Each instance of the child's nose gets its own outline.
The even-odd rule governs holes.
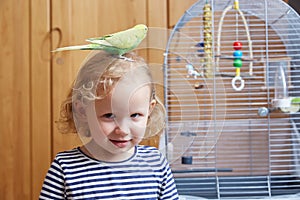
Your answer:
[[[128,121],[127,123],[126,120],[121,120],[123,121],[117,121],[116,124],[117,125],[116,132],[118,134],[126,135],[129,134],[130,130]]]

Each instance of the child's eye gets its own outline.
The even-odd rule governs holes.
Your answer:
[[[135,113],[130,116],[130,117],[135,119],[142,116],[143,115],[139,113]]]
[[[107,119],[114,119],[115,117],[116,116],[112,113],[107,113],[103,115],[100,117]]]

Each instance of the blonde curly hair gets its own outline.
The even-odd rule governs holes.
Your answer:
[[[111,91],[117,82],[121,79],[124,74],[133,69],[137,70],[144,75],[145,80],[151,82],[151,100],[155,99],[156,104],[149,116],[146,131],[144,137],[146,139],[161,133],[165,126],[165,115],[166,115],[164,106],[156,94],[155,85],[149,68],[144,59],[133,53],[128,53],[124,55],[133,61],[129,61],[125,59],[121,59],[115,56],[102,51],[95,51],[90,54],[83,63],[75,80],[72,87],[69,91],[66,100],[62,102],[60,109],[60,115],[58,121],[57,120],[58,130],[62,133],[79,133],[86,137],[90,137],[90,133],[87,122],[84,120],[80,120],[80,114],[74,108],[74,100],[82,102],[84,104],[91,101],[105,98]]]

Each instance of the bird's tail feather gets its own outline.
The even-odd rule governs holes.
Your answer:
[[[87,44],[88,45],[84,45],[70,46],[58,48],[52,51],[53,52],[65,51],[70,50],[88,50],[103,49],[97,45],[97,48],[95,45]]]

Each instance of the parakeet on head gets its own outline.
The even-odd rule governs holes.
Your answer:
[[[118,56],[122,57],[122,55],[132,50],[137,47],[146,36],[148,30],[147,26],[142,24],[138,24],[132,28],[126,30],[96,38],[90,38],[86,40],[92,44],[90,44],[74,46],[62,47],[55,50],[53,51],[55,52],[59,51],[72,50],[103,50],[109,53],[118,55]]]

